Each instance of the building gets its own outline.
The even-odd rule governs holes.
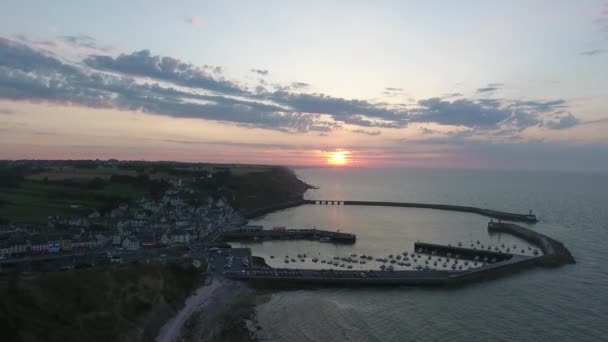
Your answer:
[[[138,250],[140,247],[140,241],[134,236],[129,236],[125,238],[122,243],[122,247],[127,250]]]
[[[177,230],[173,230],[172,238],[172,242],[175,244],[186,244],[190,243],[191,237],[190,233],[187,231],[183,229],[175,229]]]

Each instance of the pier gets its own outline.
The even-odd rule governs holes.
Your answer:
[[[218,237],[218,241],[263,240],[293,240],[297,239],[316,240],[326,242],[341,243],[352,244],[356,242],[356,235],[354,234],[314,229],[288,229],[284,230],[260,230],[254,231],[234,230],[221,233]]]
[[[482,262],[482,266],[460,270],[408,270],[398,271],[370,270],[362,271],[329,269],[325,270],[276,268],[264,267],[246,270],[225,272],[224,276],[237,280],[245,281],[255,285],[266,287],[321,286],[333,285],[340,286],[390,286],[405,285],[428,286],[459,286],[467,283],[496,278],[532,267],[555,267],[575,262],[574,258],[563,244],[544,235],[524,227],[509,223],[489,222],[488,229],[490,233],[506,233],[515,235],[537,246],[543,251],[543,255],[533,256],[521,255],[470,248],[465,248],[420,242],[414,243],[417,254],[426,254],[470,260]]]
[[[414,208],[420,208],[441,210],[474,213],[491,218],[516,222],[522,222],[533,223],[538,222],[537,216],[531,213],[525,214],[513,213],[468,206],[423,203],[401,202],[373,201],[330,200],[303,200],[292,201],[254,210],[243,213],[243,216],[247,219],[254,219],[275,211],[287,209],[304,205],[328,205],[345,206],[349,205],[358,206],[380,206],[391,207]]]

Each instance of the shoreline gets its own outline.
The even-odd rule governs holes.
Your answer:
[[[248,324],[255,328],[255,306],[256,296],[255,291],[248,287],[244,283],[222,278],[213,278],[209,283],[199,288],[186,300],[184,305],[177,314],[163,325],[155,339],[156,342],[175,342],[184,340],[193,341],[257,341],[255,337],[255,330],[248,329]]]

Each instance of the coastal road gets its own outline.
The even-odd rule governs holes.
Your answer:
[[[178,313],[175,317],[164,325],[156,339],[157,342],[177,342],[181,335],[182,328],[187,320],[198,310],[208,309],[210,299],[214,296],[216,291],[223,285],[223,281],[214,278],[209,285],[204,286],[200,288],[190,297],[186,300],[185,305]]]

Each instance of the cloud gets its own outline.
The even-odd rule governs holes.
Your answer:
[[[67,35],[59,37],[59,39],[71,45],[93,51],[102,52],[107,52],[113,49],[109,46],[103,46],[99,45],[93,37],[86,35]]]
[[[572,115],[570,112],[565,115],[554,117],[556,118],[545,123],[545,124],[548,128],[556,130],[566,129],[574,126],[580,124],[580,120]]]
[[[502,88],[505,85],[502,83],[489,83],[486,87],[482,87],[477,89],[477,93],[484,93],[493,92],[498,90]]]
[[[185,18],[184,21],[189,24],[194,25],[196,26],[201,24],[202,22],[201,18],[197,16],[192,16]]]
[[[147,49],[117,56],[95,55],[72,64],[30,45],[0,37],[0,99],[34,102],[46,101],[60,105],[70,104],[90,107],[137,111],[180,118],[196,118],[219,121],[247,127],[252,127],[288,132],[329,132],[347,125],[358,126],[355,133],[376,133],[371,128],[403,128],[412,123],[426,123],[467,128],[480,135],[504,132],[519,132],[529,127],[544,125],[551,130],[578,124],[578,119],[563,116],[563,112],[568,108],[566,101],[560,99],[550,100],[466,99],[431,98],[420,100],[410,106],[398,106],[359,99],[349,99],[323,94],[304,94],[291,91],[309,84],[295,81],[288,86],[272,85],[276,90],[270,91],[260,84],[253,91],[221,76],[222,68],[214,66],[196,66],[171,57],[153,56]]]
[[[363,134],[372,136],[376,136],[381,134],[381,131],[377,130],[378,131],[368,131],[361,129],[355,129],[357,130],[352,130],[351,132],[359,134]]]
[[[85,59],[84,63],[88,66],[95,69],[115,72],[127,75],[134,76],[147,77],[170,82],[187,87],[198,88],[217,92],[233,94],[244,94],[245,92],[238,84],[215,75],[223,72],[222,67],[207,66],[199,67],[192,64],[186,63],[171,57],[152,56],[149,50],[142,50],[128,54],[122,54],[115,58],[103,55],[94,55]]]
[[[445,94],[444,97],[445,98],[460,97],[464,95],[461,93],[448,93],[450,94]]]
[[[15,114],[15,111],[8,109],[4,108],[0,108],[0,115],[10,115]]]
[[[297,89],[306,88],[310,86],[310,84],[309,83],[301,82],[292,82],[290,86],[293,88]]]
[[[260,75],[261,75],[265,76],[269,74],[269,71],[265,69],[250,69],[251,72],[256,73]]]
[[[427,128],[428,127],[420,127],[419,131],[420,130],[422,134],[427,135],[439,133],[439,131]]]
[[[400,91],[404,90],[401,88],[387,87],[383,88],[388,91]]]
[[[599,49],[597,49],[587,50],[580,53],[582,55],[589,56],[593,56],[605,53],[606,51],[607,50],[597,48]]]

